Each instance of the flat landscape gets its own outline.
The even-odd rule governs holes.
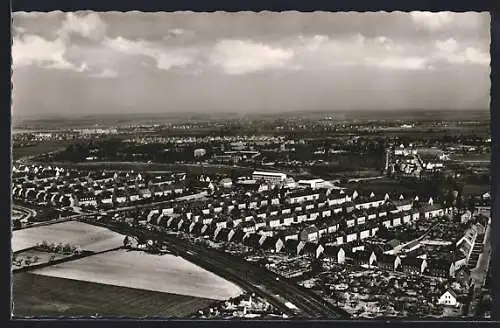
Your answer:
[[[223,300],[240,295],[243,291],[237,286],[181,258],[169,254],[161,255],[155,255],[137,251],[120,250],[96,255],[73,261],[59,264],[34,271],[35,274],[40,275],[79,280],[97,283],[155,291],[218,300]]]
[[[71,245],[78,246],[84,250],[93,251],[98,252],[118,247],[123,245],[123,236],[107,229],[79,222],[70,221],[61,223],[38,227],[17,230],[13,232],[12,243],[12,250],[15,252],[31,247],[45,240],[49,243],[70,243]]]
[[[37,145],[25,147],[13,147],[12,154],[14,160],[22,159],[26,157],[34,156],[65,149],[65,147],[70,143],[67,141],[61,141],[58,140],[54,141],[50,141],[39,143]]]
[[[45,276],[28,273],[16,273],[13,277],[13,297],[15,301],[13,312],[16,317],[27,317],[58,316],[65,317],[98,315],[113,317],[123,316],[130,317],[184,317],[212,304],[214,300],[143,290],[113,286]]]

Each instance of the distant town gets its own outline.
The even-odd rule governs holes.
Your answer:
[[[206,319],[255,318],[382,318],[399,317],[422,318],[490,318],[491,310],[490,122],[487,112],[465,111],[451,117],[449,112],[435,112],[429,116],[398,117],[398,113],[359,115],[355,118],[332,113],[261,116],[132,119],[102,118],[73,119],[69,125],[42,120],[18,122],[13,131],[12,200],[14,296],[16,313],[23,315],[65,315],[73,311],[78,315],[114,316],[120,307],[128,316],[138,311],[148,316]],[[42,307],[42,303],[63,303],[85,284],[90,284],[71,305]],[[160,274],[180,277],[163,291]],[[137,294],[125,287],[151,291],[151,295]],[[170,293],[172,300],[161,302],[160,292]],[[167,262],[184,261],[175,270]],[[106,292],[111,285],[124,291]],[[130,304],[132,299],[139,303],[134,310]],[[65,289],[49,288],[60,283]]]

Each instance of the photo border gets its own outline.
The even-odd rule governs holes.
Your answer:
[[[209,1],[197,0],[177,0],[161,1],[145,0],[141,1],[121,0],[13,0],[9,10],[8,31],[8,47],[11,47],[11,26],[10,11],[36,11],[47,12],[56,10],[67,11],[87,10],[102,11],[162,11],[167,12],[188,10],[198,12],[226,11],[230,12],[243,11],[280,11],[293,10],[306,12],[315,11],[357,11],[361,12],[374,11],[451,11],[455,12],[478,11],[489,11],[491,16],[491,88],[490,92],[491,96],[490,108],[491,112],[492,152],[491,172],[492,180],[492,241],[491,268],[493,277],[500,276],[500,237],[500,225],[493,219],[500,214],[500,133],[500,129],[495,129],[495,122],[500,122],[499,93],[492,92],[500,85],[498,70],[498,56],[500,41],[500,1],[478,0],[420,0],[404,1],[378,0],[306,1],[224,0]],[[312,324],[316,327],[344,326],[377,327],[392,325],[408,327],[416,327],[430,324],[434,327],[452,327],[473,325],[477,327],[493,326],[495,321],[407,321],[400,319],[390,321],[373,319],[369,321],[354,320],[348,321],[317,321],[313,320],[267,321],[237,321],[209,320],[205,321],[183,320],[168,321],[168,327],[220,327],[224,326],[249,327],[257,327],[271,325],[277,327],[298,327]],[[2,281],[6,286],[9,296],[4,307],[10,325],[24,327],[46,327],[63,326],[68,324],[80,326],[120,325],[134,327],[165,327],[164,321],[118,320],[91,320],[69,319],[45,320],[41,319],[27,320],[11,320],[10,297],[11,284],[10,255],[10,216],[10,196],[5,206],[1,207],[4,227],[0,230],[7,235],[1,240],[6,241],[3,266],[5,275]],[[3,184],[10,187],[6,194],[10,194],[11,146],[11,113],[6,110],[7,116],[0,122],[5,125],[1,130],[4,134],[5,149],[2,163],[7,173]],[[493,279],[493,289],[492,320],[500,320],[500,284]],[[7,109],[11,109],[11,58],[9,50],[8,63],[8,84]]]

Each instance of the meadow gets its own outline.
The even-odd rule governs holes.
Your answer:
[[[117,250],[91,256],[77,260],[54,265],[33,271],[35,274],[97,283],[146,290],[218,300],[225,300],[240,295],[243,291],[237,286],[208,271],[201,268],[181,258],[171,254],[155,255],[139,251]]]
[[[190,315],[212,304],[215,300],[159,292],[122,287],[51,277],[24,272],[13,274],[13,312],[15,317],[87,317],[97,315],[107,317],[127,317],[131,318],[154,317],[182,318]]]
[[[45,241],[49,243],[69,243],[72,245],[77,246],[84,250],[97,252],[112,249],[123,245],[123,237],[122,235],[104,228],[95,226],[80,222],[70,221],[66,222],[37,227],[28,228],[14,231],[11,242],[13,253],[31,247],[35,246],[39,243]]]

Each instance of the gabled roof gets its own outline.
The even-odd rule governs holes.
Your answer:
[[[295,239],[289,239],[287,240],[286,240],[284,244],[285,244],[285,248],[289,250],[296,250],[297,246],[301,242]]]
[[[262,236],[260,234],[254,233],[252,233],[248,235],[248,237],[243,240],[243,244],[247,246],[254,247],[260,246],[259,245],[259,240],[260,240]]]
[[[382,263],[393,264],[396,259],[396,256],[394,255],[389,254],[385,254],[381,253],[383,254],[376,254],[378,263]]]
[[[402,257],[401,260],[401,265],[404,266],[420,268],[422,264],[424,261],[423,259],[411,256],[409,257]]]
[[[443,294],[443,295],[448,292],[450,295],[456,299],[458,296],[456,292],[451,288],[448,288]]]
[[[261,247],[266,250],[275,248],[276,242],[277,242],[279,238],[275,237],[266,236],[261,246]]]
[[[442,259],[443,260],[429,259],[427,262],[427,268],[428,270],[432,269],[445,270],[449,270],[453,262],[448,260]]]
[[[352,256],[354,260],[356,260],[364,262],[368,262],[371,256],[372,252],[370,251],[363,250],[359,250],[357,251],[352,253]]]
[[[314,243],[307,242],[304,247],[303,250],[304,253],[307,254],[315,254],[317,249],[318,249],[319,245]]]
[[[337,256],[340,250],[344,250],[343,249],[341,246],[333,245],[325,245],[324,248],[325,248],[324,253],[329,256]]]
[[[229,233],[232,230],[228,228],[223,228],[221,229],[220,229],[218,234],[217,237],[216,236],[217,241],[227,241]]]

